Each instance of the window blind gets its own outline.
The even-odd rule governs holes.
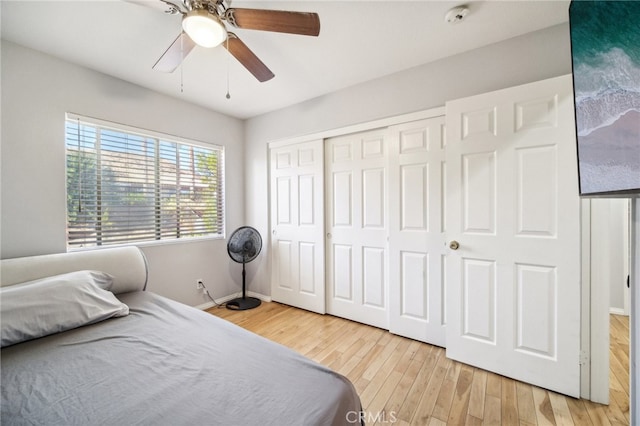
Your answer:
[[[224,237],[224,149],[218,146],[204,145],[161,134],[86,118],[67,115],[66,122],[67,222],[67,242],[69,247],[87,247],[210,236]]]

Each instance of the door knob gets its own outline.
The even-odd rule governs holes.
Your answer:
[[[460,246],[458,242],[454,240],[450,242],[449,247],[452,250],[457,250],[459,247]]]

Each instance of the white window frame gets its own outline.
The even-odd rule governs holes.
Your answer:
[[[224,239],[226,226],[225,189],[225,153],[224,146],[220,145],[207,143],[154,131],[72,113],[66,113],[65,122],[65,189],[67,201],[69,196],[67,176],[68,172],[69,140],[67,133],[67,123],[72,122],[93,127],[97,129],[118,132],[137,137],[141,137],[155,141],[155,155],[160,156],[160,143],[167,143],[176,144],[176,152],[185,147],[201,148],[217,153],[217,181],[219,190],[216,194],[217,202],[215,211],[217,216],[215,225],[217,232],[194,236],[180,234],[180,225],[176,226],[176,236],[165,235],[162,231],[153,239],[149,239],[148,235],[143,239],[130,238],[126,241],[118,242],[101,242],[97,235],[95,240],[89,238],[83,243],[72,243],[70,239],[70,230],[69,221],[70,215],[68,202],[65,208],[67,222],[66,237],[67,250],[71,251],[128,245],[140,246],[182,243],[193,241],[201,241],[205,239]],[[161,221],[161,214],[157,209],[160,197],[161,184],[157,182],[154,188],[156,208],[154,215],[156,221]],[[179,177],[179,167],[176,171],[177,180]],[[159,170],[153,170],[152,174],[157,174]],[[183,223],[181,219],[177,219],[177,223]],[[158,162],[154,165],[158,168]],[[177,187],[175,191],[181,191]],[[101,167],[98,160],[98,167]]]

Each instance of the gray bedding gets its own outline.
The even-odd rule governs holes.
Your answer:
[[[209,314],[147,292],[134,292],[117,295],[130,308],[129,315],[7,347],[1,350],[1,424],[82,425],[106,424],[111,425],[313,425],[346,424],[357,419],[360,401],[351,383],[344,377],[290,350]]]

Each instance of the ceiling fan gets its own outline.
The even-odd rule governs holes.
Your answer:
[[[165,72],[173,72],[196,45],[207,47],[214,47],[222,44],[259,82],[265,82],[274,77],[273,73],[246,45],[235,33],[227,31],[225,23],[235,28],[286,33],[311,36],[318,36],[320,29],[319,17],[316,13],[229,7],[230,0],[157,0],[164,4],[164,12],[173,15],[182,14],[182,31],[154,65],[153,69]]]

